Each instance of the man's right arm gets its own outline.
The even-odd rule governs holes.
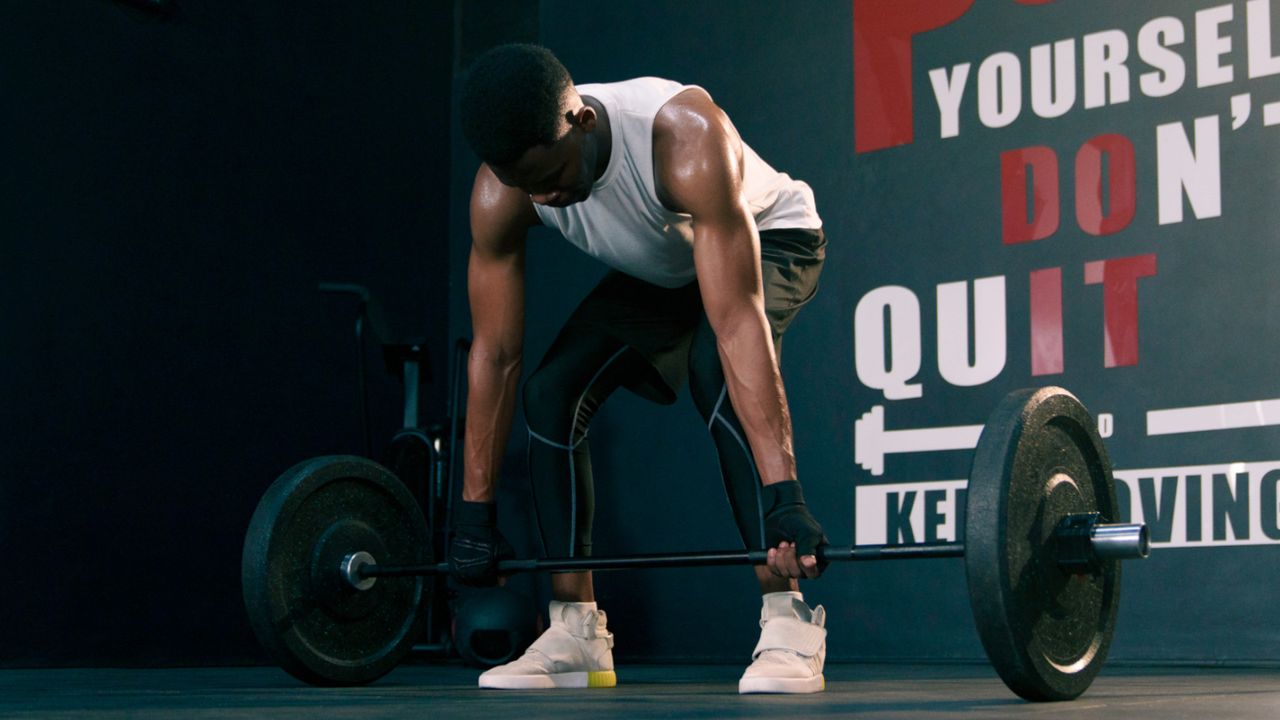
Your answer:
[[[524,322],[524,281],[525,239],[527,229],[539,222],[529,197],[518,189],[503,185],[486,166],[482,166],[476,176],[470,208],[473,243],[468,266],[468,286],[473,328],[473,339],[468,366],[469,387],[466,414],[463,501],[493,503],[497,480],[511,427],[521,370]]]

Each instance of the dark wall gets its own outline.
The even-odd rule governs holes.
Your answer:
[[[265,0],[182,0],[167,17],[107,0],[6,3],[0,34],[4,171],[0,172],[2,386],[0,410],[0,546],[23,567],[8,579],[0,608],[8,621],[0,656],[3,665],[218,663],[262,658],[249,632],[240,599],[239,559],[244,530],[262,489],[280,472],[307,455],[363,451],[356,391],[353,301],[320,296],[317,282],[339,280],[369,284],[402,331],[429,337],[437,382],[426,389],[426,416],[443,415],[448,257],[448,110],[453,22],[449,3],[394,0],[366,3]],[[385,377],[371,347],[371,409],[377,440],[400,422],[398,386]]]
[[[728,111],[742,135],[767,161],[813,186],[830,242],[823,288],[788,333],[784,362],[803,484],[834,542],[875,534],[887,484],[933,488],[966,478],[972,452],[958,451],[890,455],[882,475],[864,468],[855,459],[854,426],[869,409],[885,406],[886,428],[979,425],[1008,390],[1042,384],[1063,384],[1115,421],[1108,443],[1128,517],[1160,524],[1155,555],[1128,567],[1113,658],[1146,660],[1257,661],[1275,658],[1274,587],[1258,580],[1276,575],[1275,414],[1266,410],[1280,394],[1267,358],[1273,354],[1280,305],[1271,289],[1277,261],[1273,172],[1276,128],[1264,123],[1262,106],[1278,96],[1277,75],[1249,77],[1245,2],[1230,3],[1234,17],[1217,31],[1233,39],[1220,62],[1235,65],[1233,81],[1201,87],[1196,84],[1195,13],[1224,3],[978,2],[937,30],[919,32],[896,55],[915,63],[898,76],[872,74],[867,87],[880,89],[905,79],[915,110],[904,137],[886,147],[855,149],[853,13],[859,1],[873,12],[894,4],[861,0],[824,3],[613,2],[587,13],[573,2],[541,1],[538,40],[556,52],[579,83],[655,74],[701,85]],[[596,549],[601,554],[730,547],[737,543],[711,447],[686,395],[673,409],[618,394],[594,420],[593,464],[598,479]],[[806,584],[808,599],[828,604],[831,658],[882,659],[975,659],[983,655],[969,614],[963,564],[945,560],[832,568],[820,582]],[[749,655],[758,605],[753,579],[738,569],[605,574],[596,582],[622,657],[744,659]],[[1076,103],[1062,118],[1040,118],[1031,111],[1028,65],[1030,47],[1072,38],[1079,73],[1084,35],[1113,29],[1129,38],[1130,100],[1086,109],[1078,74]],[[1005,276],[1005,362],[996,376],[966,387],[939,372],[935,306],[937,285]],[[907,288],[920,300],[922,367],[907,378],[923,385],[918,399],[889,397],[860,374],[854,355],[872,333],[854,326],[855,308],[874,289],[891,285]],[[1184,221],[1159,221],[1157,125],[1177,123],[1191,134],[1196,118],[1214,117],[1221,131],[1221,216],[1198,216],[1184,198]],[[549,232],[532,233],[528,269],[527,369],[532,369],[568,313],[604,270]],[[1061,223],[1054,236],[1018,244],[1002,242],[1001,154],[1025,146],[1048,146],[1059,156]],[[1075,218],[1078,148],[1098,134],[1127,136],[1136,149],[1136,214],[1125,226],[1104,233],[1086,232]],[[1064,369],[1033,372],[1030,272],[1062,267]],[[1174,49],[1185,61],[1187,80],[1171,97],[1144,96],[1137,76],[1153,70],[1137,56],[1139,30],[1161,14],[1177,18],[1187,39]],[[976,88],[981,63],[999,51],[1015,54],[1022,64],[1022,114],[1005,128],[979,123]],[[1258,401],[1253,427],[1154,437],[1146,429],[1147,411],[1219,403]],[[467,333],[461,269],[467,245],[466,192],[476,164],[455,129],[452,322],[456,334]],[[536,547],[528,530],[522,433],[512,441],[502,487],[508,495],[502,518],[531,553]],[[1085,263],[1158,255],[1158,274],[1142,277],[1136,298],[1086,281]],[[958,137],[944,137],[928,71],[970,63]],[[1138,355],[1113,364],[1107,353],[1123,342],[1124,323],[1105,319],[1120,303],[1138,314]],[[1251,119],[1232,130],[1231,97],[1254,93]],[[1202,481],[1203,506],[1188,511],[1187,489]],[[1280,33],[1280,11],[1271,3],[1271,38]],[[1202,511],[1204,531],[1198,538],[1187,518]],[[1173,488],[1166,505],[1150,489]],[[890,326],[883,334],[890,341],[908,331]],[[969,311],[985,328],[992,313]]]

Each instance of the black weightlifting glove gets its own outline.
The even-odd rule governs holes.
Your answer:
[[[818,547],[829,543],[820,525],[807,509],[799,481],[793,480],[762,486],[763,505],[766,509],[765,520],[765,531],[768,548],[776,548],[781,541],[795,544],[797,558],[813,554],[817,559],[817,569],[819,576],[828,564],[818,554]]]
[[[466,585],[492,585],[497,582],[497,561],[511,558],[514,554],[510,545],[496,528],[496,503],[472,502],[460,500],[453,513],[453,529],[448,556],[450,571],[457,580]]]

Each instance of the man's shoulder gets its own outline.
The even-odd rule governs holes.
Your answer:
[[[697,86],[685,86],[683,90],[673,95],[660,107],[655,115],[653,132],[655,140],[661,138],[692,141],[716,137],[722,134],[724,113],[704,89]]]
[[[528,195],[517,189],[502,184],[487,165],[480,165],[473,184],[470,208],[474,235],[504,237],[521,232],[541,222]]]
[[[724,113],[703,88],[691,87],[670,99],[655,116],[652,130],[654,173],[660,199],[668,209],[697,215],[708,196],[716,200],[712,187],[736,187],[733,181],[740,157],[740,141]]]

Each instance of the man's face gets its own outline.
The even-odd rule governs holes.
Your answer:
[[[566,129],[558,141],[550,145],[532,147],[516,162],[492,169],[502,183],[526,192],[534,203],[554,207],[563,207],[586,200],[589,196],[594,182],[597,156],[596,139],[592,132],[595,127],[594,111],[587,110],[567,114],[562,126]]]

